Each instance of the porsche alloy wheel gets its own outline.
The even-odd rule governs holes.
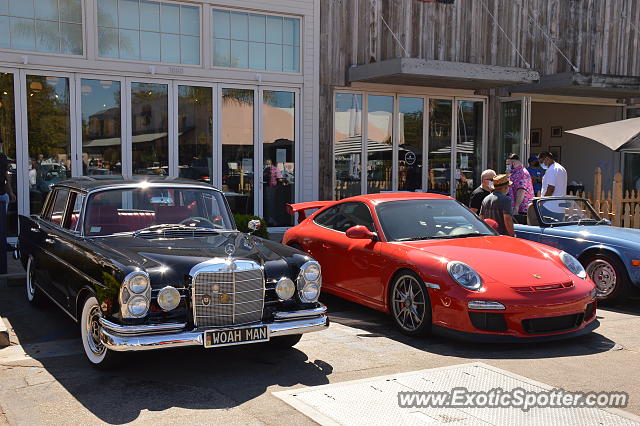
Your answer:
[[[390,298],[391,309],[395,322],[402,332],[409,335],[420,335],[429,332],[431,327],[431,308],[429,296],[426,287],[420,278],[413,273],[407,271],[397,275],[393,282],[391,287]]]
[[[26,292],[27,298],[30,304],[37,306],[42,306],[44,299],[42,292],[36,285],[35,268],[33,257],[29,256],[27,263]]]
[[[588,275],[596,285],[598,300],[604,303],[613,303],[619,301],[627,291],[628,283],[627,275],[622,264],[618,259],[606,254],[598,254],[588,258],[585,262],[585,269]]]
[[[117,354],[107,349],[102,343],[100,337],[100,325],[99,320],[101,316],[100,308],[97,299],[91,295],[85,301],[83,306],[80,324],[82,341],[85,354],[92,365],[102,369],[110,367],[115,363]]]

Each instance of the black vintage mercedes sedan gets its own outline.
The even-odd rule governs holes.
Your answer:
[[[17,251],[27,272],[26,289],[28,300],[34,304],[42,303],[47,297],[79,323],[86,356],[95,367],[106,367],[114,364],[121,352],[198,345],[206,348],[269,341],[271,345],[289,347],[295,345],[304,333],[322,330],[329,326],[325,306],[318,302],[322,279],[320,265],[304,253],[280,244],[238,231],[223,193],[206,184],[188,180],[164,178],[101,179],[85,177],[54,184],[40,215],[20,216],[20,231]],[[260,221],[253,221],[249,227],[255,231]]]

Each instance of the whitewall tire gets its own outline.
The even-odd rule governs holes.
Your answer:
[[[107,349],[101,342],[99,333],[100,329],[99,319],[101,315],[100,307],[97,300],[94,296],[90,296],[84,301],[80,321],[80,328],[82,341],[86,357],[94,367],[102,369],[108,368],[114,365],[118,354]]]
[[[26,291],[27,300],[31,304],[35,306],[41,306],[44,301],[44,296],[41,290],[37,287],[36,282],[35,267],[35,263],[32,256],[29,256],[27,263]]]

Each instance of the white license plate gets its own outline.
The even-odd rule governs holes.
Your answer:
[[[265,342],[269,340],[269,331],[268,326],[260,326],[215,330],[206,330],[204,333],[204,347],[207,348],[233,345],[250,343]]]

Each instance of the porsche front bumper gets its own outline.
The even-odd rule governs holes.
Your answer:
[[[135,351],[192,346],[204,346],[204,335],[205,329],[186,329],[187,325],[182,323],[178,324],[170,324],[139,326],[122,326],[109,321],[100,317],[100,340],[109,349],[115,351]],[[329,325],[329,320],[326,314],[326,307],[320,304],[318,308],[288,312],[274,312],[274,322],[256,324],[252,326],[267,326],[270,338],[320,331],[326,329]],[[243,329],[244,325],[230,328]]]

